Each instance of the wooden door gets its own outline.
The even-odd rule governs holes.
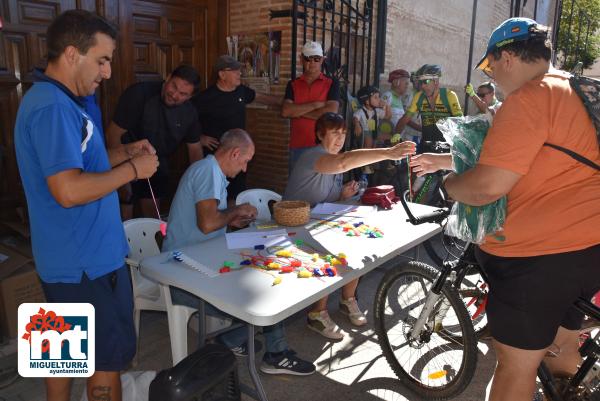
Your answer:
[[[16,162],[13,135],[14,124],[20,100],[33,81],[32,73],[35,66],[43,66],[46,58],[45,32],[52,20],[61,13],[69,9],[80,8],[98,13],[119,26],[120,36],[114,57],[112,78],[104,82],[98,92],[105,124],[111,119],[118,97],[127,86],[139,80],[164,78],[174,67],[183,62],[191,64],[201,72],[204,86],[209,73],[209,68],[220,52],[224,52],[227,1],[211,0],[147,0],[143,1],[119,0],[0,0],[0,19],[2,27],[0,34],[0,219],[13,213],[15,206],[25,206],[22,188]],[[185,169],[188,160],[184,152],[180,152],[172,164],[178,177]]]
[[[217,23],[218,8],[216,0],[136,0],[121,2],[121,20],[125,22],[121,27],[121,31],[124,35],[126,45],[122,47],[121,57],[124,64],[132,66],[127,77],[128,83],[152,80],[163,80],[174,68],[183,63],[193,66],[201,73],[201,86],[205,88],[210,68],[218,56]],[[185,145],[181,144],[178,150],[170,159],[171,178],[170,182],[171,194],[175,191],[179,179],[189,164]],[[166,203],[162,211],[168,211]]]
[[[62,11],[76,7],[76,0],[50,0],[42,2],[37,2],[13,0],[1,0],[0,5],[0,16],[2,23],[2,29],[0,33],[0,211],[0,217],[11,211],[19,204],[24,204],[23,192],[17,168],[14,145],[13,130],[18,106],[23,95],[33,82],[33,70],[35,66],[41,65],[46,53],[45,33],[47,25]]]

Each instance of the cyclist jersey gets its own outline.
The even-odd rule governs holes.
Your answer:
[[[378,135],[380,122],[385,116],[385,111],[380,108],[376,108],[370,111],[362,107],[355,112],[354,111],[353,117],[357,119],[361,127],[362,133],[361,137],[357,144],[356,148],[364,148],[364,139],[367,135],[371,136],[374,141],[376,141]]]
[[[422,139],[425,141],[444,141],[444,137],[436,126],[437,121],[447,117],[463,115],[461,107],[457,97],[456,93],[445,88],[440,88],[433,110],[424,92],[420,91],[416,93],[406,113],[410,116],[420,114],[422,122]]]
[[[395,126],[400,118],[404,115],[404,106],[400,97],[392,91],[387,91],[382,95],[382,99],[390,106],[392,114],[391,119],[392,124]]]

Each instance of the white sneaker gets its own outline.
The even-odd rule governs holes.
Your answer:
[[[333,321],[328,314],[326,310],[319,312],[309,312],[307,320],[307,327],[312,330],[322,335],[327,338],[334,340],[340,340],[344,338],[344,333]]]
[[[351,323],[356,326],[363,326],[367,323],[367,319],[359,307],[356,298],[353,297],[346,300],[340,300],[340,311],[342,314],[347,315]]]

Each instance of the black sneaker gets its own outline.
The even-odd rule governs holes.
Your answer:
[[[278,353],[273,353],[265,352],[260,368],[263,373],[270,374],[287,374],[305,376],[313,374],[316,369],[314,364],[296,357],[296,353],[292,349]]]
[[[247,341],[242,344],[238,346],[234,347],[230,347],[230,349],[234,354],[235,356],[240,357],[247,357],[248,355],[248,345]],[[254,342],[255,353],[259,353],[262,349],[262,343],[259,341],[255,339]],[[225,344],[217,338],[217,342],[227,346],[226,344]]]

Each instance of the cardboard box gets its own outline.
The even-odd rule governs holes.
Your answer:
[[[16,337],[17,331],[17,311],[20,304],[26,302],[46,302],[38,275],[30,258],[21,254],[14,250],[0,244],[0,326],[2,334],[10,338]]]

